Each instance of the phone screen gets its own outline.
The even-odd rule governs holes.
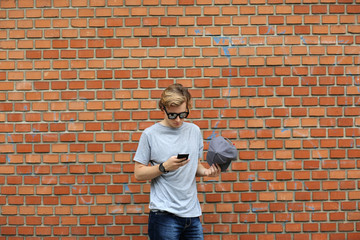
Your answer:
[[[189,155],[190,154],[178,154],[177,158],[180,159],[186,158],[184,159],[187,160]]]

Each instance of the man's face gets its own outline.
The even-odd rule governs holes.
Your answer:
[[[181,120],[180,116],[176,116],[176,118],[174,119],[169,119],[168,115],[178,114],[183,113],[188,111],[187,106],[186,108],[186,103],[184,103],[179,106],[173,107],[166,107],[166,109],[164,111],[165,114],[163,123],[167,126],[174,128],[178,128],[181,127],[185,119],[186,118],[182,118]]]

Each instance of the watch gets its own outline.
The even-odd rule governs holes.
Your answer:
[[[163,173],[168,173],[168,171],[166,171],[164,165],[163,167],[163,163],[162,162],[159,166],[159,170]]]

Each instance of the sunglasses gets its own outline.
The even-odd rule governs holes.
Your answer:
[[[176,119],[179,116],[180,119],[183,119],[188,117],[189,113],[188,109],[186,112],[176,113],[168,113],[165,107],[164,106],[164,110],[167,115],[168,118],[172,120]]]

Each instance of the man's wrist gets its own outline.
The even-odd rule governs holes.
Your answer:
[[[206,177],[207,176],[206,171],[207,173],[207,169],[205,168],[199,168],[197,171],[196,176],[199,177]]]
[[[160,172],[164,173],[168,173],[168,172],[164,166],[164,165],[162,162],[159,166],[159,168]]]

